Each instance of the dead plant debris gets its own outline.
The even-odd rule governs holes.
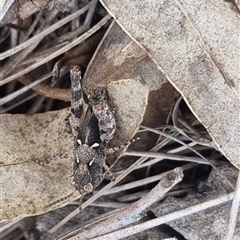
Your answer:
[[[238,239],[240,235],[239,205],[240,201],[239,153],[240,145],[239,57],[238,34],[239,15],[238,4],[216,1],[157,1],[116,1],[112,0],[16,1],[6,0],[0,8],[0,84],[1,88],[0,103],[1,157],[0,161],[1,189],[1,239],[14,239],[18,235],[20,240],[41,239],[170,239]],[[73,65],[78,65],[81,69],[83,79],[82,84],[85,96],[98,86],[104,86],[108,89],[109,103],[116,117],[117,128],[110,145],[114,148],[133,138],[139,139],[132,144],[129,150],[123,148],[108,157],[107,162],[115,179],[111,183],[107,177],[93,193],[82,198],[70,185],[73,154],[71,134],[66,130],[64,119],[69,112],[71,98],[69,72]]]

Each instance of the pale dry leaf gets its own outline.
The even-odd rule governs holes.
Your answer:
[[[109,27],[103,39],[99,45],[85,73],[83,81],[84,86],[87,92],[91,90],[100,84],[104,84],[121,79],[134,79],[140,76],[144,79],[150,91],[159,89],[163,83],[167,81],[165,77],[162,72],[158,69],[156,65],[149,57],[144,50],[137,45],[119,26],[115,21],[109,26]]]
[[[134,136],[138,130],[143,118],[147,104],[148,94],[148,88],[146,84],[141,81],[143,79],[121,79],[123,80],[114,81],[108,84],[107,86],[109,97],[110,103],[114,109],[117,123],[117,127],[114,138],[112,144],[116,146],[120,144],[120,143],[124,144],[126,142]]]
[[[54,202],[59,199],[72,193],[74,190],[68,180],[71,175],[72,170],[71,161],[72,156],[70,135],[66,131],[64,123],[64,119],[68,112],[68,108],[64,110],[33,115],[16,115],[6,114],[0,115],[0,123],[1,135],[3,139],[1,146],[2,150],[1,159],[1,205],[2,210],[1,220],[9,220],[31,215],[40,214],[46,211],[45,207],[49,204]],[[61,206],[72,200],[76,199],[77,193],[68,199],[62,200]],[[47,166],[42,166],[38,163],[43,163],[46,161],[52,161]],[[55,206],[47,209],[50,210],[57,207]]]
[[[4,114],[0,115],[0,126],[2,139],[1,171],[1,207],[2,211],[1,220],[10,220],[31,215],[35,215],[63,206],[68,202],[80,197],[79,193],[72,188],[69,179],[72,173],[72,152],[73,144],[71,136],[66,130],[64,118],[69,114],[69,109],[63,109],[63,110],[32,115],[18,115]],[[132,79],[116,81],[108,86],[109,100],[114,109],[118,126],[114,141],[117,147],[119,142],[125,143],[135,134],[138,129],[143,117],[147,103],[148,93],[148,87],[140,81]],[[36,162],[50,162],[51,162],[43,167]],[[54,205],[50,205],[57,201]]]
[[[108,93],[111,106],[115,113],[117,126],[115,134],[113,139],[110,143],[111,146],[119,146],[126,143],[128,141],[136,134],[143,119],[144,114],[148,103],[148,97],[149,91],[147,85],[143,83],[141,78],[137,79],[124,79],[116,81],[113,81],[107,85]],[[123,149],[115,153],[110,155],[107,160],[108,163],[111,167],[121,155],[123,153]]]
[[[63,119],[65,118],[68,112],[68,108],[63,110],[45,113],[43,114],[30,115],[10,114],[6,114],[0,115],[0,127],[2,136],[7,136],[4,140],[2,147],[3,159],[4,165],[20,164],[25,162],[34,161],[38,162],[51,157],[57,154],[66,152],[71,150],[71,143],[70,134],[66,131]]]
[[[239,18],[237,13],[221,1],[207,0],[196,1],[192,0],[188,1],[181,0],[161,1],[132,1],[100,0],[103,5],[122,27],[142,48],[147,50],[149,54],[171,83],[182,95],[189,107],[202,124],[204,125],[220,150],[236,167],[240,168],[240,113],[240,107],[239,94],[240,90],[239,57]]]

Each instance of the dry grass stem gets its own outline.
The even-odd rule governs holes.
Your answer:
[[[135,151],[129,150],[123,154],[126,156],[140,156],[138,157],[144,156],[142,157],[156,158],[172,160],[181,161],[195,162],[196,163],[209,165],[210,164],[209,161],[207,162],[204,160],[200,158],[196,157],[191,157],[179,155],[165,153],[155,152],[147,152]]]
[[[144,126],[141,126],[142,128],[155,133],[161,135],[165,137],[173,140],[185,146],[190,150],[192,151],[200,157],[207,163],[208,161],[204,156],[197,151],[191,147],[190,148],[187,144],[180,140],[175,138],[168,134],[159,130],[152,128]],[[221,178],[224,185],[225,185],[226,189],[229,188],[231,188],[231,190],[234,190],[234,186],[231,183],[225,176],[220,173],[216,166],[212,164],[209,161],[209,163],[212,167],[217,173]]]
[[[159,217],[155,219],[151,220],[126,228],[110,233],[100,237],[92,238],[92,240],[105,240],[114,239],[116,240],[128,237],[140,232],[142,232],[146,230],[157,226],[177,219],[182,218],[187,216],[207,209],[227,202],[232,200],[234,196],[234,192],[229,194],[228,194],[215,199],[204,202],[190,207]]]
[[[15,70],[18,64],[22,61],[36,48],[43,38],[39,37],[39,38],[35,40],[33,44],[32,44],[27,48],[22,51],[15,56],[14,57],[12,56],[10,57],[2,70],[3,77],[5,77],[14,70]],[[57,13],[56,11],[51,11],[48,16],[44,21],[36,32],[36,35],[40,32],[46,28],[48,28],[51,23],[53,22],[56,17]]]
[[[110,189],[104,193],[103,192],[102,196],[107,195],[113,194],[115,193],[125,191],[134,188],[146,185],[150,183],[158,181],[167,174],[168,174],[173,170],[170,170],[163,173],[158,174],[150,177],[146,177],[143,179],[135,181],[133,181],[129,183],[120,185],[121,186],[114,187]],[[191,164],[186,164],[182,166],[181,165],[182,170],[187,170],[197,165],[195,164],[193,164],[189,163]]]
[[[24,103],[29,100],[30,100],[35,97],[39,95],[36,93],[34,93],[30,95],[15,103],[6,108],[0,108],[0,114],[6,113],[7,112]]]
[[[2,60],[24,49],[35,43],[38,39],[42,39],[43,38],[49,34],[53,32],[67,23],[86,12],[93,4],[97,4],[95,3],[98,1],[94,0],[87,5],[78,11],[70,15],[59,21],[40,33],[36,35],[30,39],[20,44],[14,48],[9,50],[5,52],[0,55],[0,60]]]
[[[107,191],[103,194],[103,196],[106,195],[114,194],[115,193],[125,191],[134,188],[142,186],[148,184],[158,181],[168,173],[172,171],[168,171],[163,173],[155,175],[156,176],[147,177],[143,179],[135,181],[115,187],[112,188]]]
[[[6,78],[0,82],[0,86],[1,86],[23,75],[48,62],[58,56],[64,53],[69,50],[75,46],[79,44],[88,38],[92,35],[104,25],[107,21],[111,19],[111,17],[110,15],[106,15],[104,18],[95,25],[88,31],[70,43],[53,53],[48,56],[48,58],[46,58],[24,69],[17,73],[10,76]]]
[[[202,145],[215,148],[217,147],[215,145],[206,131],[204,135],[188,123],[187,122],[184,118],[179,117],[179,114],[178,114],[180,102],[182,101],[182,97],[179,97],[179,98],[176,102],[175,106],[174,106],[172,114],[172,118],[173,124],[177,131],[181,134],[188,138],[188,139],[201,145]],[[185,128],[191,132],[186,133],[188,132],[184,131],[183,127],[187,127]],[[183,124],[182,125],[181,127],[179,123]]]
[[[228,240],[232,240],[233,238],[236,225],[238,213],[239,212],[240,200],[240,170],[238,176],[238,177],[236,185],[235,192],[233,199],[231,208],[229,218],[228,226],[226,235],[225,239]]]
[[[0,99],[0,101],[1,105],[5,104],[10,101],[22,94],[39,84],[44,81],[50,77],[51,77],[51,74],[47,74],[45,75],[44,76],[40,78],[42,79],[37,80],[26,86],[25,86],[22,88],[10,94],[5,97]]]
[[[40,61],[45,58],[50,54],[58,50],[62,47],[66,45],[69,42],[67,41],[60,43],[53,46],[51,46],[45,49],[43,49],[40,51],[36,51],[36,53],[32,53],[30,57],[30,54],[27,59],[26,59],[21,63],[19,63],[19,68],[27,66],[35,63],[39,61]]]
[[[143,128],[151,132],[153,132],[160,135],[170,139],[177,142],[186,147],[192,151],[204,160],[206,161],[204,162],[208,162],[208,160],[201,154],[191,147],[189,146],[184,142],[164,132],[156,129],[144,126],[140,126]]]
[[[163,160],[165,158],[161,157],[158,157],[151,160],[146,161],[148,162],[142,163],[142,164],[137,166],[134,170],[142,168],[149,166],[151,166],[156,163]],[[181,147],[174,148],[166,152],[169,153],[177,153],[182,151],[186,149],[186,147],[184,146],[179,146]],[[197,145],[193,142],[192,142],[188,144],[188,146],[193,147],[195,145]],[[161,143],[166,142],[164,141],[169,142],[169,139],[165,139],[167,138],[163,139]],[[124,153],[125,155],[128,151]]]
[[[40,20],[43,14],[43,11],[40,11],[36,16],[34,20],[34,21],[29,29],[25,35],[21,40],[21,43],[25,42],[30,36]]]

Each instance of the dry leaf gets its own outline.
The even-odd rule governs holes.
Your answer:
[[[9,220],[26,216],[40,214],[48,210],[54,209],[74,200],[81,195],[76,191],[72,196],[73,190],[69,181],[72,171],[72,151],[73,143],[70,135],[66,130],[64,120],[70,109],[62,109],[64,110],[32,115],[16,115],[6,114],[0,115],[0,126],[2,136],[5,136],[2,146],[1,171],[1,206],[2,210],[1,220]],[[148,93],[148,87],[139,80],[129,79],[112,82],[108,87],[108,91],[111,104],[114,108],[118,124],[116,133],[113,144],[124,143],[132,137],[138,129],[143,117],[147,103]],[[46,166],[40,166],[37,162],[45,162],[50,161]],[[58,200],[62,200],[56,204],[50,205]]]
[[[206,128],[220,150],[236,167],[240,168],[240,113],[240,107],[239,94],[240,90],[239,65],[239,18],[237,13],[231,9],[227,3],[211,0],[191,1],[151,1],[147,0],[143,1],[129,1],[101,0],[101,2],[109,12],[129,35],[145,49],[175,88],[181,93],[189,107],[195,115]]]
[[[40,161],[51,157],[62,152],[62,153],[71,150],[71,141],[70,136],[67,132],[64,125],[64,116],[65,118],[69,110],[65,109],[64,110],[45,113],[43,114],[30,115],[26,115],[10,114],[0,115],[1,123],[0,127],[2,136],[7,136],[2,146],[4,165],[19,164],[31,161]]]
[[[167,81],[164,75],[146,53],[147,52],[137,44],[122,30],[118,24],[114,21],[109,27],[103,39],[99,45],[84,75],[83,83],[86,93],[100,84],[104,84],[115,81],[119,79],[135,79],[140,76],[144,81],[151,92],[148,101],[149,103],[146,110],[147,112],[144,117],[144,123],[150,126],[159,126],[166,123],[166,119],[169,113],[169,110],[174,99],[173,94],[174,94],[174,90]],[[134,144],[136,147],[141,142],[141,146],[145,145],[152,146],[157,139],[150,134],[146,133],[147,134],[141,133],[141,140]],[[132,137],[128,136],[120,141],[114,143],[114,145],[123,144]],[[118,151],[115,156],[108,162],[111,166],[117,158],[121,155]],[[125,105],[129,97],[126,93],[126,97],[122,98],[123,100],[122,104]],[[127,132],[127,128],[125,128],[124,132]],[[138,96],[141,97],[140,91]]]
[[[124,144],[132,138],[136,134],[143,119],[144,114],[148,103],[148,96],[149,90],[145,83],[143,83],[141,78],[135,80],[133,79],[126,79],[112,82],[107,85],[109,98],[111,107],[115,112],[117,126],[115,134],[113,139],[110,143],[110,146],[115,147]],[[124,149],[121,149],[108,157],[107,162],[109,166],[113,166],[120,157],[124,151]]]
[[[155,63],[149,58],[145,51],[138,46],[119,26],[115,21],[110,26],[105,35],[102,41],[99,45],[84,75],[83,84],[87,92],[91,90],[100,84],[104,84],[121,79],[135,79],[141,76],[144,80],[148,86],[149,90],[158,90],[165,81],[166,83],[166,79],[162,73],[157,67]]]
[[[72,168],[71,165],[71,141],[70,136],[65,129],[64,123],[64,119],[69,109],[64,110],[33,115],[34,116],[24,115],[17,115],[5,114],[0,116],[0,127],[2,136],[5,136],[4,144],[2,144],[1,175],[1,197],[2,210],[1,220],[8,220],[42,213],[46,211],[45,207],[50,203],[54,202],[59,199],[72,193],[73,189],[68,180],[71,175]],[[68,201],[76,199],[77,194],[61,202],[61,205],[65,205]],[[43,162],[48,159],[52,162],[48,165],[42,166],[36,162]]]

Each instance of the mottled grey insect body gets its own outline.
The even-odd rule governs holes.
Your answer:
[[[73,119],[73,127],[71,127],[74,138],[74,146],[73,154],[74,158],[73,163],[73,179],[72,183],[82,196],[93,191],[102,182],[105,172],[111,176],[109,169],[106,164],[108,142],[113,138],[116,128],[116,123],[114,115],[108,105],[107,98],[107,92],[105,88],[101,87],[96,88],[88,97],[89,103],[88,109],[86,113],[83,125],[81,131],[79,124],[81,115],[83,111],[83,93],[81,85],[81,73],[78,66],[74,66],[70,72],[72,93],[71,106],[71,115]]]
[[[100,138],[102,142],[109,143],[109,141],[113,138],[116,128],[116,124],[115,117],[113,113],[110,109],[107,100],[107,93],[106,89],[102,87],[99,87],[95,89],[89,97],[89,103],[92,107],[93,112],[94,116],[98,119],[98,125],[100,133]]]
[[[78,191],[83,195],[84,195],[91,192],[102,182],[103,178],[103,174],[102,170],[104,166],[106,158],[106,154],[103,148],[99,147],[95,147],[89,146],[85,144],[80,144],[82,145],[78,145],[74,150],[74,153],[75,159],[73,163],[73,174],[74,178],[73,180],[73,184]]]

